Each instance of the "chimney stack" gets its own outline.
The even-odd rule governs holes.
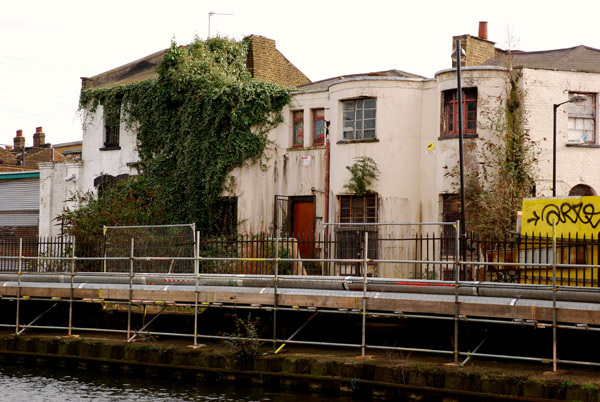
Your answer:
[[[25,144],[25,137],[24,139],[22,130],[17,130],[16,132],[16,136],[13,141],[14,145],[14,151],[17,152],[21,152],[24,150]]]
[[[42,130],[43,130],[42,127],[36,127],[36,131],[34,135],[33,136],[33,147],[37,148],[42,147],[45,143],[45,135]]]
[[[488,40],[488,25],[487,27],[488,22],[486,21],[481,21],[479,22],[479,26],[478,37],[481,39]]]

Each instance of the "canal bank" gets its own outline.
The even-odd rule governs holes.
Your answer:
[[[351,396],[362,399],[415,400],[566,400],[599,401],[600,372],[593,370],[571,370],[555,375],[544,374],[550,366],[501,363],[489,361],[476,361],[463,368],[448,366],[445,358],[387,353],[359,357],[354,350],[310,349],[288,346],[279,354],[274,354],[272,349],[265,347],[257,357],[250,359],[241,359],[234,346],[217,343],[204,344],[191,349],[185,340],[145,340],[129,343],[108,334],[100,334],[93,337],[66,337],[49,334],[16,336],[6,333],[0,336],[0,358],[7,363],[23,363],[35,365],[65,367],[80,370],[119,372],[145,376],[170,376],[183,379],[187,382],[201,381],[259,385],[264,387],[290,389],[296,392]]]

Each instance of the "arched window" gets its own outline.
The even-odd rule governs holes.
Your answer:
[[[130,176],[127,174],[121,174],[115,177],[115,176],[105,174],[95,178],[93,184],[96,189],[97,189],[98,197],[101,197],[106,190],[114,185],[119,182],[128,178]]]
[[[594,196],[597,194],[596,193],[590,186],[582,184],[579,184],[575,186],[569,191],[569,196]]]

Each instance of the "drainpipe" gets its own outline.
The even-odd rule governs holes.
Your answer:
[[[326,145],[325,154],[325,179],[324,188],[325,194],[324,201],[325,199],[324,222],[329,224],[329,204],[330,182],[330,150],[329,129],[330,121],[325,121],[325,141]],[[325,225],[324,230],[324,256],[328,259],[328,233],[329,225]]]

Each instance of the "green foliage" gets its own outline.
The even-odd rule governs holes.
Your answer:
[[[89,192],[82,194],[77,192],[70,201],[75,201],[76,208],[67,208],[60,217],[71,234],[79,238],[89,240],[102,237],[103,226],[160,224],[167,223],[165,213],[165,199],[161,198],[161,192],[159,188],[149,184],[143,175],[119,182],[105,190],[100,198]]]
[[[240,318],[236,315],[233,316],[235,329],[233,333],[224,335],[228,337],[224,342],[227,347],[231,350],[232,354],[231,359],[236,367],[241,368],[247,363],[252,361],[261,351],[261,342],[258,340],[259,336],[258,327],[260,323],[259,320],[253,320],[250,314],[249,314],[247,319]]]
[[[585,383],[581,385],[581,389],[586,392],[593,392],[597,390],[598,388],[595,384],[591,383]]]
[[[290,99],[289,90],[276,84],[253,79],[246,67],[247,43],[217,37],[204,41],[197,39],[186,47],[178,46],[174,42],[157,68],[158,78],[137,83],[106,88],[82,90],[79,108],[92,115],[100,105],[114,111],[119,104],[127,127],[137,133],[139,155],[145,167],[143,184],[153,191],[163,200],[164,215],[155,218],[173,223],[197,222],[204,231],[219,231],[218,215],[210,213],[221,195],[227,189],[228,177],[233,169],[260,160],[269,144],[267,135],[270,130],[282,121],[280,112]]]
[[[358,196],[362,196],[368,191],[368,187],[371,185],[373,180],[377,180],[377,176],[379,172],[378,167],[374,160],[366,156],[354,158],[355,162],[352,166],[346,166],[346,169],[350,172],[351,176],[348,182],[343,187]]]
[[[277,265],[277,269],[278,275],[293,275],[293,261],[280,261]],[[284,259],[291,258],[290,245],[280,245],[278,252],[278,258],[282,258]],[[275,243],[268,242],[266,252],[265,258],[276,258],[276,248]],[[273,275],[275,274],[275,261],[267,262],[267,270],[266,274]]]

